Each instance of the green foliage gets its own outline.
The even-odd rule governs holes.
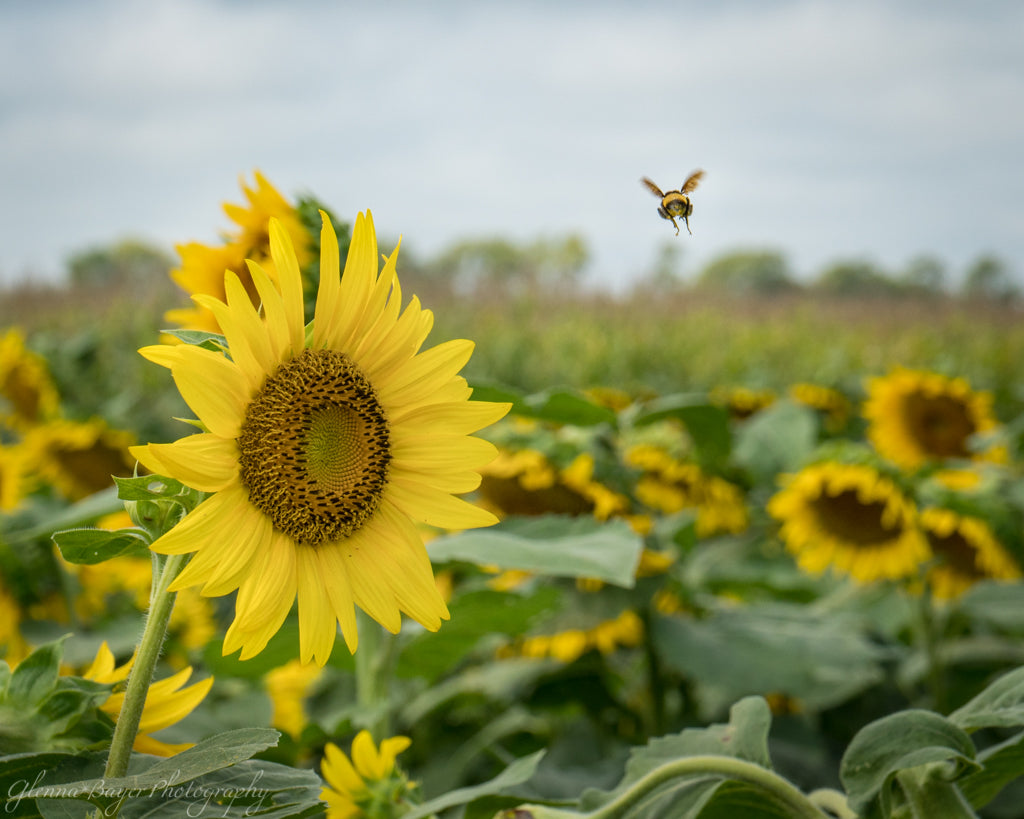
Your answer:
[[[781,252],[772,250],[755,251],[736,251],[725,254],[711,261],[700,273],[697,282],[698,287],[738,295],[771,295],[791,291],[796,285],[785,257]]]

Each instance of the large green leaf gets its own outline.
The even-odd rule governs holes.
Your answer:
[[[856,627],[856,621],[849,617],[816,615],[803,606],[774,603],[722,609],[702,620],[679,617],[655,618],[651,634],[667,666],[702,684],[709,707],[753,694],[781,693],[798,699],[807,707],[819,708],[837,704],[882,679],[881,654]]]
[[[949,718],[952,722],[967,731],[993,727],[1024,727],[1024,666],[1001,676],[966,704],[952,713]]]
[[[518,759],[497,776],[487,782],[474,786],[451,791],[414,808],[403,815],[403,819],[424,819],[449,808],[469,803],[476,799],[496,795],[507,789],[523,783],[532,777],[545,751],[539,751],[531,755]]]
[[[217,734],[172,757],[158,761],[140,772],[124,777],[87,779],[63,784],[66,789],[74,789],[84,800],[95,794],[120,793],[143,794],[157,788],[179,787],[203,775],[233,765],[277,744],[280,735],[276,730],[265,728],[244,728]],[[53,795],[44,787],[27,792],[27,798],[45,798]]]
[[[778,474],[797,470],[814,449],[817,439],[817,420],[812,409],[787,401],[780,401],[763,410],[745,422],[737,432],[733,455],[735,462],[745,468],[762,484],[770,484]]]
[[[623,521],[599,522],[589,518],[550,515],[534,518],[509,519],[485,530],[473,530],[435,539],[426,545],[431,558],[435,562],[458,561],[497,566],[502,569],[520,569],[553,576],[593,578],[630,589],[634,584],[634,575],[643,545],[642,539]]]
[[[867,725],[853,737],[841,761],[840,776],[848,795],[850,807],[854,810],[863,813],[875,799],[880,799],[883,812],[887,817],[891,807],[890,783],[900,772],[935,763],[952,763],[953,770],[948,780],[965,771],[978,769],[975,747],[966,732],[945,717],[930,711],[911,709],[889,715]]]
[[[539,420],[560,424],[584,427],[602,424],[615,424],[617,417],[614,411],[594,403],[578,393],[566,390],[552,390],[526,397],[521,408],[517,408],[519,412]]]
[[[977,761],[982,765],[982,769],[969,774],[959,782],[961,790],[972,806],[976,808],[985,807],[1006,785],[1024,775],[1024,731],[997,745],[986,749],[978,754]]]
[[[12,705],[32,710],[52,691],[58,679],[60,663],[63,655],[63,644],[65,637],[39,647],[15,667],[9,678],[4,692],[6,701]]]
[[[127,529],[114,531],[84,528],[67,530],[54,533],[52,537],[65,559],[69,563],[91,565],[122,556],[144,557],[150,554],[148,547],[151,539],[143,529]]]

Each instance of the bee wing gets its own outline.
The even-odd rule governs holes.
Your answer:
[[[663,192],[660,189],[653,181],[646,177],[643,177],[641,180],[642,184],[646,187],[659,198],[663,198],[664,196]]]
[[[705,172],[702,170],[697,170],[692,173],[685,181],[680,190],[680,193],[687,194],[696,189]]]

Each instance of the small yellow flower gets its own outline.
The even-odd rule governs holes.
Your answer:
[[[138,731],[133,747],[137,752],[166,757],[172,756],[190,747],[194,743],[172,744],[155,739],[150,735],[178,722],[194,710],[205,697],[213,684],[213,677],[208,678],[183,688],[192,673],[192,668],[188,667],[169,677],[152,683],[149,688]],[[120,683],[126,680],[133,664],[134,658],[119,667],[115,667],[115,659],[105,641],[100,647],[92,664],[81,676],[99,683]],[[116,722],[124,702],[125,692],[116,690],[100,708]]]
[[[315,664],[306,664],[296,659],[288,662],[268,672],[264,679],[265,686],[273,706],[271,725],[296,739],[300,736],[308,721],[308,716],[305,710],[304,703],[312,687],[322,674],[322,668]]]
[[[369,732],[365,730],[358,732],[351,746],[351,761],[334,743],[327,743],[321,769],[326,785],[320,796],[328,805],[328,819],[355,819],[362,816],[371,819],[395,819],[409,808],[408,796],[412,786],[396,767],[396,757],[412,744],[408,737],[400,736],[384,739],[376,748]]]
[[[991,411],[992,397],[990,393],[974,391],[965,379],[948,377],[940,374],[896,367],[888,376],[869,379],[867,383],[868,396],[862,412],[869,423],[867,435],[879,453],[903,468],[915,469],[928,462],[954,458],[1003,461],[1006,457],[1005,448],[997,447],[981,454],[971,451],[972,436],[994,430],[998,424]]]
[[[917,512],[913,504],[890,479],[869,465],[825,462],[812,465],[785,480],[784,487],[769,501],[768,512],[782,523],[780,534],[787,547],[803,570],[816,574],[832,568],[865,583],[885,578],[892,579],[912,576],[930,555],[927,542],[917,525]]]

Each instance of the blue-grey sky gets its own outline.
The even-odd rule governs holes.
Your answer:
[[[312,191],[347,219],[369,206],[381,234],[396,236],[423,257],[462,237],[503,235],[523,239],[580,231],[591,246],[590,282],[628,282],[651,267],[664,241],[678,242],[690,271],[726,249],[772,247],[787,253],[797,273],[809,276],[829,261],[857,256],[896,269],[920,253],[936,254],[956,274],[981,253],[996,253],[1024,278],[1024,3],[992,2],[749,0],[745,2],[468,2],[360,4],[322,1],[120,0],[0,3],[0,281],[57,275],[69,253],[133,235],[164,244],[213,240],[228,224],[219,204],[242,199],[237,180],[258,167],[288,196]],[[647,174],[667,190],[699,166],[708,172],[694,198],[693,236],[675,234],[637,180]]]

